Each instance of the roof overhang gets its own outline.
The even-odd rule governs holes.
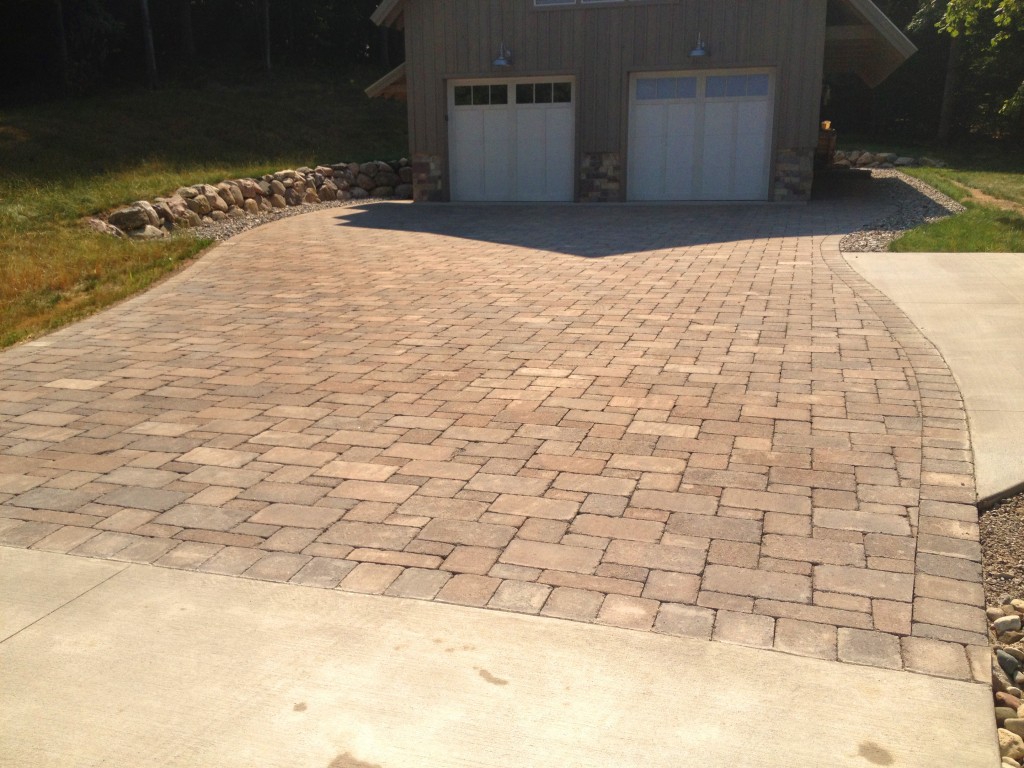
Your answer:
[[[384,26],[395,27],[400,29],[403,25],[402,12],[404,4],[404,0],[383,0],[371,16],[371,20],[378,26]]]
[[[829,0],[829,23],[826,28],[824,71],[826,75],[850,73],[857,74],[869,87],[875,87],[883,81],[917,50],[913,44],[891,20],[870,0]]]
[[[377,81],[366,88],[364,92],[371,98],[381,98],[405,101],[407,97],[406,67],[404,62]]]

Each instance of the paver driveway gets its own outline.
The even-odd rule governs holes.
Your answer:
[[[961,396],[939,355],[889,302],[844,265],[833,236],[873,213],[868,205],[818,203],[807,207],[414,206],[386,204],[322,211],[245,233],[155,290],[66,330],[0,354],[0,543],[409,598],[432,599],[774,648],[793,653],[986,681],[987,652],[971,457]]]

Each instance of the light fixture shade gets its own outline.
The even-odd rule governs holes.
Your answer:
[[[503,41],[499,47],[498,57],[493,62],[493,66],[498,67],[512,67],[512,51],[507,48]]]
[[[707,56],[708,52],[703,41],[701,33],[700,35],[699,33],[696,47],[689,53],[689,56],[694,58]]]

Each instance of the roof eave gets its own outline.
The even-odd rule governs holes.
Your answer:
[[[404,0],[383,0],[371,16],[371,20],[378,26],[394,26],[401,16],[404,4]]]

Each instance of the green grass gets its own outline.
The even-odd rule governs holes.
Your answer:
[[[88,98],[66,100],[17,109],[0,109],[0,348],[53,329],[142,290],[198,253],[207,244],[188,237],[145,243],[120,241],[82,228],[81,219],[117,206],[169,192],[184,184],[208,182],[318,163],[398,158],[407,152],[404,105],[368,100],[361,90],[382,73],[366,68],[332,80],[321,73],[290,73],[237,85],[108,92]]]
[[[967,209],[965,213],[916,228],[894,241],[889,250],[902,252],[1024,252],[1024,216],[983,205],[965,202]]]
[[[1002,209],[997,204],[973,198],[971,189],[977,190],[991,197],[1017,205],[1024,205],[1024,155],[1019,148],[1000,147],[989,144],[938,149],[921,146],[899,146],[853,138],[842,141],[843,149],[864,149],[868,151],[889,151],[913,157],[927,156],[939,159],[947,164],[944,168],[919,167],[902,169],[963,204],[968,209],[965,213],[916,228],[892,243],[889,250],[903,252],[1024,252],[1024,215],[1019,211]]]

